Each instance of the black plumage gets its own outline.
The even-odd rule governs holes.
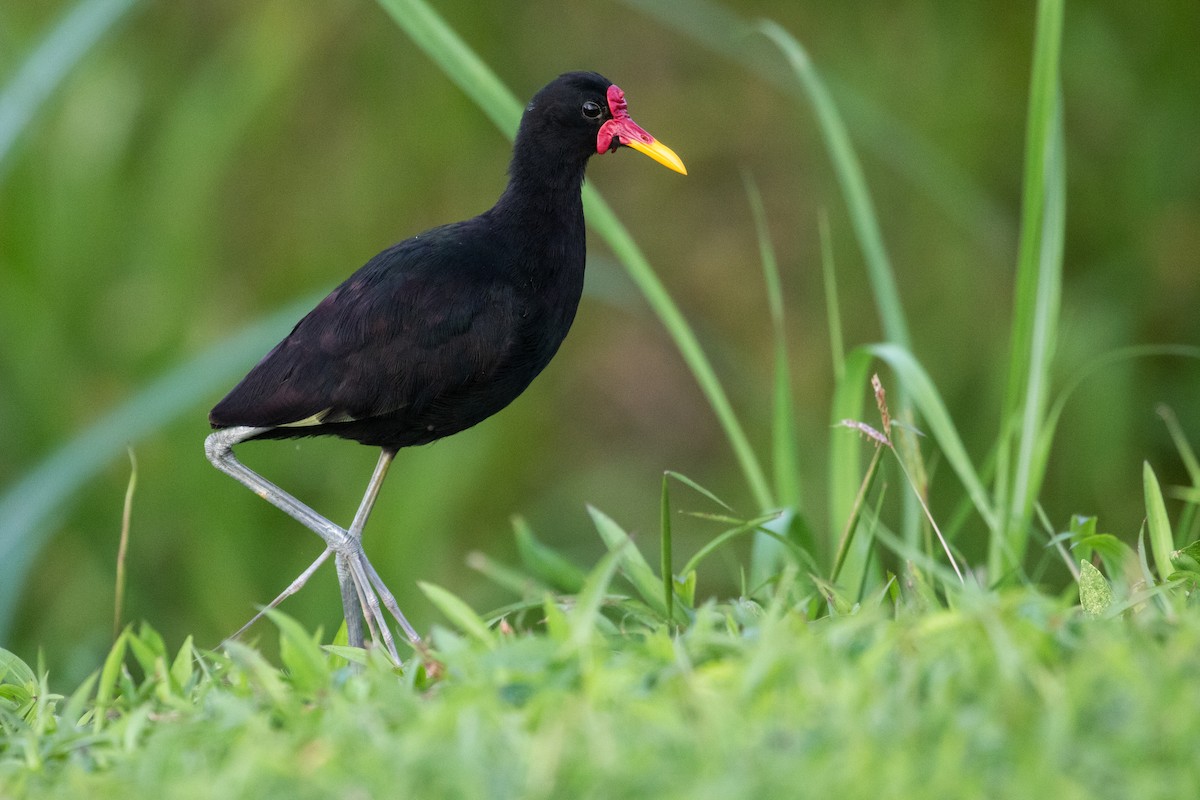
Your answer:
[[[515,142],[507,187],[493,207],[474,218],[425,231],[381,252],[330,293],[211,410],[209,456],[216,465],[261,493],[262,484],[279,491],[233,459],[231,446],[246,440],[332,435],[383,448],[380,471],[399,448],[431,442],[473,426],[511,403],[549,363],[569,330],[578,306],[584,281],[585,231],[580,190],[589,157],[626,144],[683,173],[678,157],[639,128],[627,115],[622,91],[596,73],[577,72],[564,74],[537,93],[525,110]],[[329,548],[341,558],[362,555],[332,542],[341,530],[321,518]],[[316,515],[282,491],[279,498],[266,498],[308,524],[291,504]],[[359,514],[364,522],[382,474],[373,480]],[[342,581],[350,621],[348,584]]]

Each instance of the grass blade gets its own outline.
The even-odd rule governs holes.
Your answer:
[[[780,512],[772,512],[750,520],[740,521],[726,520],[730,522],[736,522],[735,526],[724,531],[715,536],[698,549],[681,570],[681,574],[685,576],[692,574],[707,557],[734,539],[753,531],[774,539],[782,549],[792,554],[797,562],[809,570],[815,572],[817,568],[810,555],[780,532],[773,530],[767,526],[781,517]]]
[[[835,429],[830,438],[828,477],[829,482],[827,536],[824,545],[830,559],[834,559],[840,543],[842,530],[856,512],[860,485],[863,479],[862,452],[860,437],[847,430],[839,430],[842,420],[862,420],[864,411],[866,386],[873,366],[873,356],[867,349],[855,348],[845,359],[843,373],[835,385],[831,410],[830,425]],[[855,537],[856,544],[847,554],[844,568],[852,584],[857,585],[865,570],[870,546],[867,537]]]
[[[772,327],[774,358],[771,436],[774,488],[776,501],[796,514],[800,514],[801,498],[799,459],[795,426],[795,406],[785,324],[783,292],[776,256],[771,241],[763,201],[757,185],[748,173],[743,178],[756,230]],[[751,558],[751,583],[757,584],[776,572],[783,562],[784,552],[778,542],[762,534],[756,534],[753,540]]]
[[[828,329],[830,341],[832,368],[835,384],[842,382],[845,371],[845,350],[836,277],[836,265],[834,260],[832,239],[827,212],[823,208],[819,215],[818,222],[822,259],[822,271]]]
[[[668,470],[663,474],[685,485],[708,499],[728,511],[733,512],[732,507],[707,489],[683,474],[672,470]]]
[[[610,552],[619,553],[619,565],[621,572],[647,604],[660,613],[666,613],[670,607],[663,605],[662,585],[643,556],[634,544],[630,536],[610,517],[592,506],[588,506],[588,511],[596,528]]]
[[[768,20],[759,23],[758,30],[772,41],[787,58],[796,76],[806,91],[815,111],[848,207],[849,214],[865,259],[881,324],[887,341],[909,348],[910,338],[893,270],[885,249],[879,224],[862,169],[843,121],[832,99],[802,46],[780,25]]]
[[[131,464],[130,475],[126,491],[122,514],[122,520],[116,565],[113,640],[119,635],[125,586],[125,568],[132,511],[132,503],[137,484],[137,460],[132,448],[127,448]]]
[[[795,406],[785,324],[783,290],[776,255],[771,242],[763,200],[757,185],[749,174],[744,174],[743,178],[756,230],[772,327],[774,358],[772,421],[773,474],[776,501],[782,505],[798,509],[801,502],[800,474],[795,425]]]
[[[496,647],[496,635],[467,603],[449,591],[437,585],[426,582],[418,582],[420,589],[433,604],[460,630],[492,650]]]
[[[1033,510],[1044,469],[1041,430],[1044,423],[1061,294],[1062,251],[1065,222],[1065,162],[1059,81],[1059,66],[1063,16],[1062,0],[1043,0],[1039,2],[1027,123],[1021,230],[1017,269],[1013,329],[998,473],[997,500],[1000,528],[989,544],[989,574],[995,578],[1012,573],[1019,566],[1026,550]]]
[[[866,570],[867,560],[871,545],[869,537],[855,537],[866,499],[874,485],[882,455],[882,446],[877,443],[871,460],[854,499],[854,504],[848,514],[834,554],[832,566],[829,573],[829,581],[836,583],[840,576],[848,555],[856,540],[860,541],[858,548],[859,556],[856,560],[847,585],[860,585]]]
[[[672,338],[714,412],[729,442],[756,504],[763,510],[777,506],[762,467],[734,411],[726,393],[691,327],[626,229],[592,186],[585,184],[583,192],[584,204],[589,225],[601,235],[633,280]]]
[[[615,574],[619,561],[623,556],[622,549],[633,546],[627,539],[627,544],[616,548],[603,556],[588,576],[566,620],[567,633],[564,643],[565,649],[578,654],[584,659],[585,666],[590,666],[588,647],[592,640],[603,603],[607,594],[608,588]],[[548,614],[548,621],[555,615]]]
[[[169,674],[176,687],[181,690],[187,689],[195,672],[194,662],[197,656],[194,648],[193,637],[189,634],[185,639],[170,667]]]
[[[576,593],[580,590],[586,578],[586,573],[554,550],[538,540],[525,519],[518,516],[512,519],[518,554],[526,569],[537,579],[545,582],[555,589],[569,593]]]
[[[1157,412],[1166,426],[1182,462],[1194,487],[1200,487],[1200,463],[1173,409],[1163,403],[1158,407]]]
[[[94,708],[93,727],[94,732],[98,733],[102,730],[107,719],[107,712],[117,693],[117,685],[124,662],[127,641],[131,635],[128,627],[119,635],[104,662],[97,687],[97,694]]]
[[[1170,557],[1174,548],[1171,526],[1159,482],[1149,462],[1143,462],[1143,481],[1146,509],[1146,523],[1149,534],[1151,551],[1160,582],[1166,580],[1175,570]]]
[[[946,217],[982,243],[984,252],[1007,253],[1015,225],[1004,208],[984,191],[977,179],[963,171],[937,144],[919,134],[902,117],[889,113],[879,102],[828,76],[824,82],[831,88],[863,148],[935,202]],[[716,0],[621,0],[624,4],[733,62],[782,91],[798,95],[804,90],[797,88],[791,71],[764,49],[756,47],[753,25]]]
[[[674,581],[672,547],[671,514],[669,490],[669,477],[665,472],[662,479],[660,505],[660,552],[661,556],[660,571],[663,587],[664,609],[674,609]]]
[[[893,269],[884,244],[880,226],[861,166],[840,113],[803,47],[784,28],[769,20],[758,22],[757,31],[764,35],[783,53],[813,107],[847,206],[850,219],[863,255],[885,341],[911,351],[911,341]],[[909,496],[905,494],[903,525],[906,538],[916,540],[919,528],[919,509]],[[906,418],[909,407],[908,399],[901,392],[898,404],[899,417]]]
[[[328,658],[321,647],[319,632],[310,634],[298,621],[277,609],[269,608],[264,612],[279,631],[280,660],[288,675],[293,686],[305,694],[314,694],[327,684],[331,670]]]
[[[500,563],[481,551],[475,550],[469,552],[465,559],[466,565],[497,585],[521,597],[543,597],[553,590],[549,585],[525,571]],[[496,614],[490,614],[487,619],[491,620]]]

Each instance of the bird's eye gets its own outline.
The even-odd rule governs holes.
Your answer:
[[[602,113],[602,109],[600,105],[593,101],[588,100],[582,105],[582,111],[584,116],[590,119],[599,119]]]

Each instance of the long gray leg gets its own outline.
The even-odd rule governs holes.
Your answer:
[[[395,453],[384,448],[381,454],[362,500],[348,531],[350,536],[361,542],[364,528],[378,496],[379,491]],[[360,604],[356,591],[345,591],[354,587],[344,577],[348,572],[348,566],[340,555],[336,560],[336,566],[342,591],[342,598],[347,628],[349,646],[359,647],[363,646],[362,617],[359,612]]]
[[[363,530],[375,503],[383,481],[397,451],[383,449],[365,494],[349,530],[350,535],[361,542]],[[394,596],[384,583],[373,566],[364,557],[362,563],[370,582],[378,593],[383,604],[396,619],[413,646],[420,651],[424,652],[423,642],[399,608]]]
[[[398,664],[399,658],[382,612],[377,591],[382,590],[385,606],[396,618],[415,648],[423,649],[423,644],[368,561],[361,546],[361,533],[394,453],[386,450],[381,457],[350,531],[344,530],[238,461],[232,450],[233,446],[270,429],[251,427],[234,427],[216,431],[205,440],[207,457],[215,466],[319,535],[337,558],[340,585],[350,632],[357,628],[357,638],[361,641],[362,636],[357,607],[351,615],[346,601],[351,597],[356,598],[375,641],[382,644]],[[297,591],[327,555],[323,553],[274,603]]]
[[[279,487],[242,464],[232,451],[232,447],[270,429],[249,427],[233,427],[216,431],[205,439],[206,456],[214,466],[237,480],[263,499],[280,509],[320,536],[336,552],[353,548],[353,540],[345,530],[323,517]]]

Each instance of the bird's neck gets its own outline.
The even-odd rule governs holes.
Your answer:
[[[496,210],[521,223],[553,224],[574,223],[582,218],[581,187],[584,176],[585,162],[577,165],[553,170],[536,170],[522,169],[515,163],[511,169],[509,183],[496,204]]]
[[[581,187],[589,154],[570,149],[562,141],[538,131],[523,121],[514,143],[513,155],[509,168],[509,183],[497,203],[497,209],[523,226],[549,224],[582,225]]]

